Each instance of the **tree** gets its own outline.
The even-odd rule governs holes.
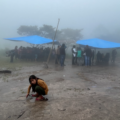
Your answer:
[[[17,31],[18,34],[21,35],[39,35],[38,27],[36,26],[27,26],[23,25],[19,27]]]
[[[19,27],[17,32],[18,32],[19,35],[39,35],[43,37],[53,39],[55,34],[56,28],[54,28],[54,27],[50,25],[46,25],[44,24],[43,26],[38,29],[38,27],[36,26],[27,26],[23,25]],[[75,29],[66,28],[68,29],[57,30],[57,34],[55,39],[60,41],[61,40],[70,40],[74,41],[79,40],[82,38],[81,31],[83,30],[77,29],[73,30]]]
[[[39,32],[41,36],[52,39],[54,38],[55,30],[56,29],[49,25],[43,25],[43,27],[40,27]]]
[[[82,29],[81,30],[77,29],[73,30],[75,29],[66,28],[68,29],[62,29],[61,31],[61,35],[64,37],[62,38],[75,40],[80,40],[82,37],[81,33]]]

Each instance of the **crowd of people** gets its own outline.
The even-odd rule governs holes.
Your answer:
[[[79,46],[76,50],[76,48],[75,44],[72,49],[72,65],[77,65],[75,64],[80,65],[82,61],[83,61],[82,65],[91,66],[93,62],[94,58],[94,50],[92,51],[89,46],[86,46],[83,51]]]
[[[17,45],[14,49],[6,52],[7,56],[10,56],[10,62],[13,62],[14,58],[17,59],[24,60],[29,61],[27,60],[34,61],[47,61],[47,59],[49,55],[51,48],[47,47],[45,48],[41,47],[43,48],[31,47],[22,47],[22,46],[18,48]],[[52,50],[50,60],[55,60],[56,65],[57,64],[61,64],[59,65],[64,66],[64,63],[66,54],[65,50],[66,48],[65,44],[62,44],[60,47],[59,45],[56,51],[54,47]]]
[[[97,56],[97,63],[100,64],[98,63],[103,63],[108,64],[110,60],[110,53],[106,53],[105,56],[102,52],[101,54],[100,51],[98,51]],[[112,49],[111,58],[111,62],[114,63],[116,58],[117,52],[115,48],[113,51]]]
[[[81,65],[89,66],[93,65],[95,56],[95,54],[94,50],[91,49],[88,45],[84,47],[84,48],[83,52],[82,49],[80,47],[76,48],[75,44],[72,49],[72,65],[80,65],[83,60],[83,64]],[[105,56],[102,52],[101,54],[100,51],[98,51],[96,57],[96,62],[95,60],[96,64],[108,64],[110,60],[110,53],[106,53]],[[117,52],[115,48],[112,52],[111,58],[111,62],[112,62],[114,63],[116,58]]]
[[[14,57],[15,59],[26,60],[37,61],[38,60],[42,61],[46,60],[50,51],[50,48],[49,47],[45,48],[41,47],[43,48],[29,47],[22,47],[22,46],[18,48],[16,45],[15,49],[11,50],[6,52],[7,55],[10,56],[11,60],[10,58],[10,62],[13,62]],[[52,53],[53,59],[55,55],[54,49]]]
[[[47,47],[45,48],[41,47],[43,48],[31,47],[22,47],[22,46],[18,48],[17,45],[13,50],[9,51],[6,52],[9,57],[10,55],[10,62],[13,62],[14,57],[16,59],[26,60],[37,61],[47,61],[47,59],[49,55],[51,48]],[[94,49],[93,51],[88,45],[84,47],[84,50],[83,50],[79,47],[76,48],[75,44],[74,46],[73,44],[72,53],[72,65],[80,65],[91,66],[93,64],[95,55]],[[66,53],[65,48],[66,50],[66,45],[64,44],[60,45],[58,45],[57,49],[52,49],[50,60],[56,61],[55,62],[55,64],[60,64],[61,66],[65,66],[64,62],[66,57]],[[98,51],[96,55],[96,63],[98,64],[103,63],[108,64],[110,59],[110,53],[106,53],[105,55],[99,51]],[[115,62],[116,57],[117,53],[116,49],[115,48],[112,52],[111,61],[114,62]]]

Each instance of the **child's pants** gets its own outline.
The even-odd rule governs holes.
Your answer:
[[[43,88],[39,86],[37,86],[36,85],[35,90],[39,95],[45,95],[45,92]]]

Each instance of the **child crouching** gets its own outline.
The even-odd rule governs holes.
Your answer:
[[[30,84],[28,88],[28,92],[26,96],[27,97],[28,97],[32,86],[32,91],[37,93],[36,94],[31,96],[36,97],[37,97],[36,100],[37,101],[41,101],[48,100],[41,95],[47,95],[48,93],[48,87],[45,82],[41,79],[36,77],[35,75],[31,75],[29,78],[29,80]]]

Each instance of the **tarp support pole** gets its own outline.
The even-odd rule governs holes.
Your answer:
[[[51,54],[51,53],[53,49],[54,43],[56,36],[57,30],[59,25],[60,19],[58,19],[58,22],[56,30],[53,41],[52,48],[50,51],[47,61],[47,65],[48,64]]]

